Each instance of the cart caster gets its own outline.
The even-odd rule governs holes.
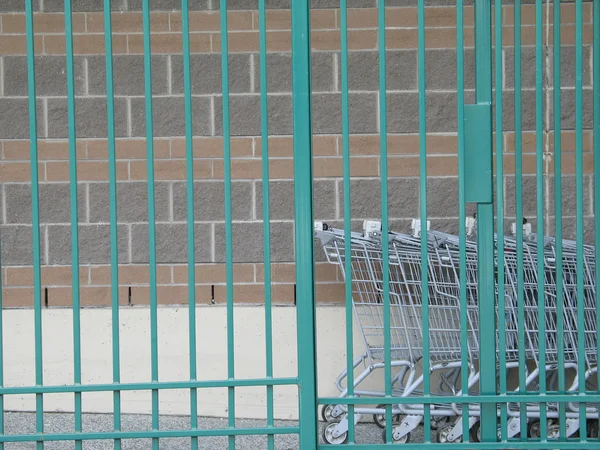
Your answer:
[[[448,417],[446,416],[432,416],[430,422],[430,428],[435,431],[448,422]]]
[[[373,414],[373,418],[374,422],[379,428],[384,429],[386,428],[386,414],[384,413],[382,414]],[[400,422],[400,414],[393,416],[393,422],[398,423],[396,422]],[[378,404],[377,409],[385,409],[386,405],[379,405]]]
[[[392,443],[395,444],[405,444],[410,442],[410,438],[411,434],[410,432],[405,435],[399,439],[398,440],[394,439],[394,434],[392,430]],[[383,442],[387,444],[387,439],[386,430],[384,429],[382,434]]]
[[[438,443],[456,443],[461,442],[462,435],[453,440],[448,440],[448,436],[452,431],[455,424],[449,423],[444,425],[438,429],[436,438]]]
[[[327,425],[324,429],[322,435],[323,440],[326,444],[337,445],[346,444],[348,440],[348,435],[347,431],[340,434],[336,436],[336,427],[340,424],[337,422],[332,422]]]
[[[528,425],[528,436],[533,439],[541,439],[541,425],[539,420],[532,420]],[[547,425],[547,437],[551,439],[555,439],[559,430],[558,424],[551,420],[548,420]]]
[[[330,423],[336,420],[340,416],[334,414],[336,407],[336,405],[332,405],[328,404],[329,405],[323,405],[322,409],[321,410],[321,416],[324,422]]]
[[[595,420],[591,419],[587,421],[587,430],[588,438],[598,439],[599,435],[599,420],[597,419]]]

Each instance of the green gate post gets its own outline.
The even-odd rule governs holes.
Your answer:
[[[311,450],[316,448],[318,443],[317,412],[315,325],[314,273],[313,258],[312,151],[311,107],[310,18],[310,0],[292,0],[292,60],[294,179],[295,231],[295,260],[296,258],[298,364],[300,443],[300,450]]]
[[[494,213],[493,198],[490,194],[489,201],[477,204],[478,238],[478,288],[480,327],[479,325],[480,351],[480,391],[482,395],[497,395],[495,295],[494,264]],[[487,0],[475,0],[475,61],[476,83],[476,101],[478,105],[488,105],[491,112],[492,92],[492,77],[491,2]],[[497,442],[497,405],[493,403],[486,403],[481,406],[481,432],[482,442]],[[492,157],[492,122],[489,114],[489,126],[484,129],[490,136],[482,136],[482,141],[487,144],[478,151],[489,153],[489,162]],[[489,189],[491,193],[493,181],[491,175],[492,168],[490,163]],[[481,157],[485,159],[488,155],[482,153]]]

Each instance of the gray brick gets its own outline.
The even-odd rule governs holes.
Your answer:
[[[154,0],[150,2],[150,10],[155,11],[161,10],[164,11],[181,11],[181,0]],[[189,10],[204,10],[208,9],[208,4],[207,0],[189,0]],[[140,11],[142,8],[142,0],[128,0],[128,9],[131,11]]]
[[[40,220],[42,224],[63,223],[70,223],[70,188],[69,184],[40,184],[39,190],[40,202]],[[30,224],[32,220],[31,199],[31,186],[27,184],[9,184],[5,185],[7,223],[14,224]],[[78,185],[78,212],[79,222],[85,222],[86,203],[85,190],[85,185]]]
[[[72,10],[75,12],[90,12],[103,11],[103,2],[96,0],[72,0]],[[44,0],[44,12],[64,12],[64,0]],[[127,0],[111,0],[111,9],[114,11],[122,11],[126,10]]]
[[[388,132],[411,133],[419,132],[419,102],[417,93],[399,93],[395,94],[388,94],[387,99],[387,110]],[[426,120],[428,132],[449,132],[456,131],[457,123],[457,98],[456,93],[448,92],[428,92],[426,102]]]
[[[201,54],[191,55],[190,60],[190,68],[193,94],[222,94],[222,87],[221,54]],[[248,93],[251,91],[250,68],[250,54],[230,54],[228,59],[229,85],[230,92],[235,93]],[[171,62],[172,66],[172,93],[184,93],[184,88],[183,61],[181,56],[174,55]]]
[[[351,208],[351,215],[352,219],[381,219],[381,189],[380,180],[370,179],[352,179],[350,186]],[[414,217],[418,209],[418,179],[410,178],[393,178],[388,181],[388,209],[390,217]],[[345,209],[344,200],[344,191],[343,184],[340,180],[339,187],[340,217],[343,217]]]
[[[535,91],[522,90],[522,126],[524,130],[531,130],[535,129],[535,103]],[[514,91],[503,91],[503,131],[513,131],[515,126],[514,103]],[[495,107],[493,113],[493,126],[495,131]],[[545,100],[544,98],[544,110],[546,109]],[[533,113],[524,113],[530,111]]]
[[[12,266],[31,265],[33,260],[32,245],[32,226],[17,226],[5,225],[0,227],[1,255],[0,259],[4,266]],[[41,260],[44,261],[45,255],[44,234],[42,231],[41,236]]]
[[[561,98],[561,119],[562,129],[575,129],[576,123],[576,94],[574,89],[570,89],[568,90],[563,90]],[[583,128],[591,128],[593,125],[593,96],[592,89],[584,89],[582,97],[583,101]],[[553,117],[553,109],[551,112],[551,117]],[[525,108],[524,111],[528,111]]]
[[[253,95],[251,96],[234,96],[230,97],[230,117],[231,131],[232,135],[243,136],[255,136],[260,135],[261,131],[260,118],[260,95]],[[269,123],[269,135],[288,135],[292,133],[292,106],[291,95],[269,95],[268,101]],[[222,109],[221,97],[215,97],[215,135],[222,135],[223,114]]]
[[[294,182],[290,180],[279,180],[269,182],[269,193],[270,215],[271,220],[292,220],[294,217]],[[313,188],[313,207],[315,220],[328,220],[335,219],[336,210],[335,181],[331,180],[315,180]],[[261,220],[263,216],[263,197],[262,181],[256,181],[256,219]]]
[[[322,134],[339,133],[341,130],[341,94],[317,94],[313,96],[313,132],[317,134]],[[377,94],[356,94],[349,94],[349,101],[350,133],[372,133],[377,132]]]
[[[18,99],[0,98],[0,134],[3,139],[25,139],[29,138],[30,127],[29,116],[28,99]],[[37,130],[38,136],[43,137],[44,129],[44,116],[43,101],[39,99],[36,102]]]
[[[161,97],[153,99],[153,129],[155,137],[185,136],[185,129],[184,102],[183,98],[168,97]],[[211,112],[210,99],[205,97],[194,97],[192,100],[192,105],[194,121],[193,133],[197,136],[202,136],[211,135]],[[133,98],[131,103],[132,135],[138,137],[145,136],[146,131],[145,104],[144,99],[140,98]]]
[[[429,178],[427,182],[427,212],[429,217],[458,217],[458,178]]]
[[[144,222],[148,222],[148,188],[146,182],[117,183],[117,217],[119,223]],[[110,220],[110,204],[108,183],[89,183],[90,223],[102,222],[107,224]],[[157,221],[168,221],[170,205],[169,202],[169,183],[161,182],[155,183],[155,217]]]
[[[576,190],[577,192],[576,177],[573,175],[562,175],[561,179],[562,215],[575,217],[577,213],[576,206]],[[583,179],[583,187],[584,199],[583,203],[584,207],[584,215],[592,214],[591,202],[592,194],[589,189],[591,176],[585,175]],[[548,200],[549,204],[549,210],[551,214],[555,214],[555,179],[553,175],[549,179],[549,196]]]
[[[521,50],[521,63],[522,67],[521,74],[521,82],[522,88],[535,88],[536,84],[536,60],[535,47],[523,47]],[[515,55],[512,47],[504,50],[504,56],[505,66],[504,70],[505,78],[504,82],[506,87],[512,89],[514,88],[515,73]],[[543,54],[544,65],[545,67],[545,54]]]
[[[563,235],[563,239],[577,240],[576,224],[577,225],[575,217],[563,217],[562,225]],[[584,244],[593,245],[595,242],[594,218],[586,217],[584,220]],[[556,229],[555,228],[555,218],[551,216],[552,230]]]
[[[426,76],[426,88],[433,90],[447,90],[456,89],[457,83],[457,54],[455,50],[447,50],[431,49],[426,52],[425,70]],[[464,84],[466,89],[473,89],[475,86],[475,76],[474,53],[472,49],[465,49],[463,71],[464,69]]]
[[[36,89],[37,96],[57,96],[66,95],[67,91],[66,84],[66,60],[64,56],[39,56],[35,57]],[[27,58],[24,56],[6,56],[4,59],[4,95],[9,96],[28,96],[28,75]],[[83,94],[85,90],[84,63],[83,58],[77,57],[74,62],[74,70],[75,90],[76,94]]]
[[[106,137],[107,133],[106,106],[106,100],[103,98],[80,98],[76,99],[75,105],[76,115],[75,123],[76,127],[76,133],[78,138],[99,138]],[[53,138],[66,138],[68,135],[68,113],[67,100],[64,98],[56,99],[52,98],[48,100],[48,137]],[[125,137],[127,134],[127,109],[125,99],[118,97],[115,101],[115,130],[117,137]]]
[[[194,209],[196,222],[209,221],[224,221],[224,183],[219,181],[215,182],[203,182],[194,182]],[[233,220],[248,220],[252,219],[252,183],[247,182],[232,182],[232,212]],[[187,198],[186,191],[187,187],[185,183],[174,183],[173,188],[173,213],[175,221],[187,221]]]
[[[158,263],[183,263],[187,262],[187,224],[157,224],[156,231],[156,254]],[[148,263],[149,254],[148,249],[148,226],[144,224],[132,225],[132,263]],[[207,224],[195,224],[195,251],[196,263],[211,262],[211,225]]]
[[[386,51],[386,85],[388,90],[408,90],[417,88],[417,53],[413,50]],[[370,90],[377,91],[379,88],[379,61],[378,52],[374,51],[364,51],[354,52],[349,52],[349,58],[348,62],[349,66],[348,81],[350,90]],[[341,73],[341,60],[338,65],[338,68]]]
[[[0,12],[24,12],[25,8],[25,2],[22,0],[3,0],[0,4]],[[33,0],[32,3],[34,11],[39,11],[39,0]]]
[[[110,262],[110,229],[109,225],[83,225],[79,227],[79,238],[80,264],[106,264]],[[49,264],[71,264],[71,231],[70,226],[52,225],[48,227],[49,260]],[[118,242],[119,262],[124,263],[128,262],[128,231],[126,227],[119,227],[118,232]]]
[[[144,95],[144,55],[117,55],[113,57],[114,67],[114,87],[116,95]],[[89,93],[92,95],[106,95],[105,58],[102,56],[90,56],[88,59],[88,73]],[[152,91],[154,95],[166,94],[168,91],[168,79],[167,56],[154,55],[151,60],[152,62]]]
[[[575,46],[561,47],[561,87],[575,87],[576,78],[575,77],[576,72],[575,55]],[[583,55],[582,70],[582,78],[583,86],[591,86],[591,75],[590,60],[591,46],[584,46],[582,50]],[[553,68],[553,57],[550,57],[550,63],[552,70]],[[549,52],[553,53],[553,47],[549,48]]]
[[[292,73],[291,52],[283,53],[267,53],[268,93],[281,92],[292,93]],[[312,55],[311,58],[312,69],[311,70],[312,80],[311,80],[313,92],[330,92],[334,90],[334,74],[333,70],[334,64],[334,53],[319,52]],[[255,81],[255,88],[256,92],[260,92],[260,56],[257,54],[254,55]]]
[[[263,253],[263,226],[262,222],[256,222],[252,223],[232,223],[232,238],[233,262],[261,262],[264,260]],[[271,229],[271,258],[273,262],[284,262],[293,261],[294,252],[293,223],[272,222],[270,227]],[[225,228],[224,224],[215,224],[215,262],[225,262]]]
[[[505,176],[505,216],[515,217],[516,213],[516,201],[521,200],[523,216],[529,219],[534,218],[536,215],[537,210],[536,201],[536,177],[532,175],[524,175],[522,178],[522,195],[520,199],[516,197],[516,178],[513,176]]]

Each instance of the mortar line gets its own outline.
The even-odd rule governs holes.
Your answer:
[[[255,72],[255,63],[254,54],[250,54],[250,92],[254,93],[256,91]]]

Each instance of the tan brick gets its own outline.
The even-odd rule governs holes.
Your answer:
[[[268,149],[270,157],[293,157],[293,137],[278,137],[269,137],[268,142],[269,146]],[[337,153],[337,136],[313,136],[313,156],[335,156]],[[262,138],[255,138],[255,156],[260,157],[262,154]]]
[[[182,37],[181,33],[160,33],[151,36],[151,50],[153,54],[181,54],[183,49],[182,44]],[[204,33],[190,33],[190,50],[192,53],[205,52],[211,52],[210,34]],[[128,42],[128,52],[131,54],[144,54],[143,39],[143,35],[139,34],[131,34],[127,36]]]
[[[149,265],[119,265],[119,283],[121,286],[142,285],[149,285]],[[110,265],[103,266],[91,266],[91,285],[110,285],[111,281],[111,276],[112,270]],[[157,265],[157,284],[167,284],[171,283],[171,266],[163,265]]]
[[[188,303],[188,286],[157,286],[157,303],[160,305],[184,305]],[[150,287],[136,286],[131,288],[131,305],[148,305],[150,302]],[[195,292],[197,304],[211,304],[211,290],[210,286],[198,286]]]
[[[3,308],[34,307],[34,288],[4,288],[2,295],[2,304]],[[42,290],[41,300],[43,306],[44,303],[44,292]]]
[[[343,161],[341,157],[324,157],[322,158],[315,158],[313,164],[313,173],[315,177],[338,177],[343,176]],[[375,157],[363,157],[359,158],[351,158],[350,164],[351,176],[364,177],[378,176],[379,170],[379,158]]]
[[[259,51],[259,32],[228,32],[228,48],[229,52],[252,52]],[[267,51],[291,51],[291,36],[290,32],[276,31],[271,31],[267,33]],[[214,33],[211,35],[212,43],[212,52],[221,52],[221,37],[219,33]]]
[[[86,55],[100,54],[104,54],[104,34],[79,34],[74,36],[73,43],[74,53],[79,55],[88,54]],[[49,54],[65,54],[65,40],[64,36],[58,35],[45,35],[43,38],[43,45],[44,53]],[[113,53],[127,53],[127,40],[125,35],[114,35],[113,36]]]
[[[388,157],[388,175],[392,177],[416,177],[420,176],[420,160],[419,156],[404,156],[400,157]],[[457,175],[458,171],[458,163],[457,156],[427,156],[427,176],[448,176]]]
[[[220,31],[220,12],[196,11],[189,11],[189,25],[190,31],[195,32]],[[248,11],[228,11],[227,18],[228,24],[228,30],[233,31],[252,30],[253,24],[252,12]],[[182,31],[182,22],[181,13],[177,12],[173,12],[170,19],[171,31]]]
[[[232,179],[257,179],[262,178],[262,161],[257,158],[252,159],[231,159],[231,175]],[[271,159],[269,162],[270,179],[288,179],[293,177],[293,160],[289,159]],[[214,160],[214,178],[221,179],[224,177],[224,168],[222,160]]]
[[[418,135],[401,134],[397,135],[388,135],[387,139],[388,151],[388,155],[400,155],[419,154],[419,142],[420,140]],[[350,135],[350,153],[352,156],[357,155],[380,155],[381,149],[379,135]],[[427,147],[428,154],[457,154],[457,137],[450,135],[427,135],[426,141]],[[343,150],[341,139],[340,140],[340,154]]]
[[[77,165],[77,171],[78,181],[101,181],[108,180],[108,163],[97,161],[80,161]],[[69,162],[51,162],[46,163],[46,181],[65,181],[69,179]],[[117,180],[128,180],[128,162],[118,161],[116,166]]]
[[[70,266],[43,266],[41,269],[41,281],[42,285],[59,286],[71,286],[72,282],[72,270]],[[33,267],[7,267],[5,284],[8,286],[33,286]],[[88,266],[80,266],[80,284],[88,284]]]
[[[143,18],[141,12],[132,12],[128,13],[120,12],[114,12],[111,16],[113,33],[143,33]],[[150,19],[150,26],[151,32],[169,32],[169,14],[165,12],[152,12]],[[104,32],[104,13],[87,13],[87,31],[90,33],[97,33]]]
[[[53,33],[64,34],[64,14],[42,13],[38,13],[34,15],[34,29],[35,33],[53,34]],[[2,33],[26,34],[25,14],[5,14],[1,15],[2,21]],[[73,13],[73,31],[76,33],[81,33],[85,31],[85,14],[81,13]]]
[[[332,303],[337,304],[344,303],[345,299],[345,285],[342,283],[317,283],[315,289],[315,298],[318,303],[326,303],[330,304]]]
[[[117,159],[146,159],[146,141],[141,139],[124,139],[115,141],[115,150]],[[108,160],[108,140],[88,140],[88,159],[97,159]],[[168,139],[154,139],[154,156],[158,159],[168,159],[170,155]]]
[[[186,180],[186,164],[185,160],[157,160],[154,162],[155,180]],[[194,163],[194,179],[204,179],[212,177],[212,161],[208,160],[196,160]],[[147,180],[147,166],[145,161],[132,161],[130,164],[130,174],[132,180]]]
[[[195,158],[223,158],[223,138],[193,138],[193,152]],[[230,149],[232,157],[252,157],[252,138],[232,138]],[[171,138],[171,154],[173,158],[186,158],[186,140],[183,138]]]
[[[374,8],[349,8],[347,11],[347,20],[348,28],[377,28],[378,22],[378,11]],[[404,11],[408,12],[409,8],[403,8],[398,11]],[[338,24],[341,22],[338,10]],[[389,13],[385,14],[390,18],[389,17]]]
[[[265,294],[264,293],[264,285],[260,284],[238,284],[233,286],[233,300],[235,304],[244,303],[264,303]],[[277,304],[291,304],[294,300],[294,288],[292,284],[277,284],[271,286],[271,293],[272,303]],[[226,285],[215,286],[215,303],[220,304],[224,304],[227,302]]]
[[[38,160],[69,160],[69,145],[68,141],[49,140],[40,140],[38,143]],[[30,145],[29,141],[13,141],[4,141],[4,158],[12,160],[29,160],[30,152]],[[77,159],[86,159],[87,155],[87,142],[83,140],[77,140]]]
[[[31,168],[29,163],[21,162],[0,162],[0,182],[27,182],[31,180]],[[44,169],[43,163],[39,165],[40,179],[43,179]]]
[[[226,268],[225,264],[198,264],[195,268],[195,278],[196,284],[206,284],[210,285],[226,282]],[[235,283],[250,283],[254,281],[254,264],[243,264],[237,263],[233,265],[233,277]],[[188,269],[187,265],[174,266],[174,284],[186,284],[188,281]]]
[[[26,55],[26,39],[24,35],[0,35],[0,54],[5,55]]]
[[[112,293],[110,287],[82,287],[80,290],[80,303],[82,307],[91,306],[110,306],[112,303]],[[73,301],[72,291],[70,288],[58,287],[48,288],[48,307],[73,306]],[[127,288],[119,288],[119,305],[125,305],[128,303],[128,293]]]
[[[337,10],[329,9],[313,9],[311,12],[311,18],[310,18],[312,30],[327,29],[336,29],[336,14]]]
[[[356,50],[377,49],[377,32],[374,30],[361,30],[352,30],[348,32],[348,48],[351,50]],[[316,31],[311,33],[311,45],[313,50],[320,50],[324,51],[329,50],[340,50],[340,33],[337,31]]]
[[[275,283],[295,283],[295,272],[296,268],[295,264],[271,264],[271,281]],[[257,282],[263,283],[265,270],[264,264],[256,264],[256,278]]]
[[[282,10],[266,10],[266,16],[267,30],[291,30],[291,18],[290,11]],[[254,11],[254,29],[259,29],[259,20],[258,13]]]
[[[575,24],[576,18],[576,7],[575,3],[566,3],[561,5],[561,22],[563,25],[570,24]],[[521,23],[525,25],[535,25],[536,17],[536,10],[535,5],[522,5],[521,10]],[[514,6],[503,6],[503,23],[506,25],[514,25]],[[591,3],[584,3],[583,5],[582,16],[584,23],[592,23],[592,12],[593,8]],[[550,23],[553,24],[554,10],[553,5],[546,5],[545,3],[542,13],[542,20],[545,24],[547,15],[548,13]]]

